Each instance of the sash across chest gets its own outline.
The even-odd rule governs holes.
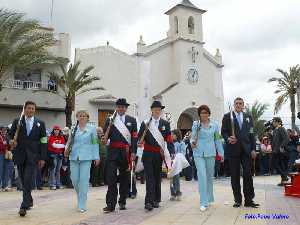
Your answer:
[[[112,142],[111,142],[109,146],[111,147],[109,148],[115,148],[127,150],[125,149],[129,148],[129,144],[119,141],[114,141]]]

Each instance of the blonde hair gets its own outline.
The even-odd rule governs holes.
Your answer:
[[[76,119],[79,115],[80,114],[85,114],[89,120],[90,116],[87,110],[80,110],[76,112]]]

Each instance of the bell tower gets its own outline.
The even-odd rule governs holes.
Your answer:
[[[183,1],[170,9],[165,14],[169,16],[169,26],[168,37],[172,39],[182,38],[183,39],[200,42],[203,43],[202,15],[207,11],[201,9],[197,7],[188,0],[183,0]]]

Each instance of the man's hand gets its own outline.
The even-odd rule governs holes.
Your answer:
[[[255,150],[252,150],[251,152],[251,156],[253,160],[256,159],[256,155],[257,157]]]
[[[140,148],[143,148],[144,144],[143,142],[138,142],[137,146]]]
[[[9,141],[9,145],[10,145],[12,149],[16,148],[17,144],[17,142],[12,139],[12,140]]]
[[[228,142],[231,144],[236,144],[237,142],[237,140],[235,136],[231,136],[228,138]]]
[[[100,163],[100,159],[96,160],[94,160],[94,166],[97,167],[98,167]]]
[[[131,153],[131,161],[134,162],[136,158],[136,154],[135,153]]]
[[[222,156],[220,156],[221,160],[221,162],[224,162],[224,157]]]
[[[104,136],[102,136],[101,139],[102,144],[106,145],[108,141],[108,138]]]
[[[45,163],[45,161],[43,160],[39,160],[38,162],[38,166],[40,169],[44,167]]]

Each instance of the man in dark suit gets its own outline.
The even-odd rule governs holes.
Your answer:
[[[116,101],[116,116],[111,118],[107,120],[104,128],[104,132],[108,136],[104,135],[102,142],[106,144],[109,139],[109,145],[107,153],[106,177],[108,186],[106,197],[106,202],[107,206],[102,210],[106,213],[114,212],[117,201],[118,193],[117,182],[118,178],[117,174],[117,170],[119,170],[119,183],[120,181],[119,191],[120,197],[118,202],[120,210],[126,210],[126,199],[128,194],[129,180],[129,173],[132,160],[135,160],[135,156],[137,149],[137,124],[136,119],[126,114],[127,109],[129,105],[125,99],[121,98]],[[107,132],[110,123],[110,119],[114,119],[114,122],[110,129],[108,133]]]
[[[13,155],[13,159],[16,164],[18,168],[18,173],[21,180],[22,185],[23,189],[23,200],[18,214],[22,217],[26,215],[26,210],[29,210],[33,205],[33,200],[31,195],[32,185],[32,177],[36,168],[37,164],[41,168],[44,166],[47,155],[47,141],[46,130],[44,122],[34,117],[36,106],[35,102],[27,101],[24,106],[24,114],[20,120],[20,127],[17,139],[18,140],[14,141],[14,137],[17,130],[19,119],[14,120],[10,133],[10,139],[11,137],[10,145],[14,148]]]
[[[242,202],[241,188],[240,183],[240,165],[242,165],[243,171],[243,179],[244,207],[250,207],[257,208],[260,204],[256,204],[253,200],[255,195],[254,191],[253,182],[251,171],[252,159],[256,157],[255,148],[256,144],[255,137],[253,131],[253,121],[251,116],[243,112],[244,102],[242,98],[239,97],[234,100],[234,111],[228,113],[224,115],[222,123],[222,127],[221,132],[227,146],[231,176],[231,183],[235,202],[233,207],[240,207]]]
[[[144,166],[146,181],[145,209],[149,211],[153,210],[153,208],[159,208],[159,202],[161,202],[161,177],[163,156],[162,151],[162,143],[156,139],[150,129],[148,129],[145,134],[144,139],[139,145],[140,147],[144,147],[143,153],[142,160]],[[165,142],[167,143],[167,147],[169,151],[170,155],[174,155],[175,151],[174,144],[173,144],[169,122],[161,118],[162,109],[166,108],[158,101],[154,101],[151,106],[152,115],[151,119],[151,123],[153,123]],[[145,122],[144,120],[141,125],[138,136],[138,141],[142,139],[146,126],[150,126],[149,121]]]

